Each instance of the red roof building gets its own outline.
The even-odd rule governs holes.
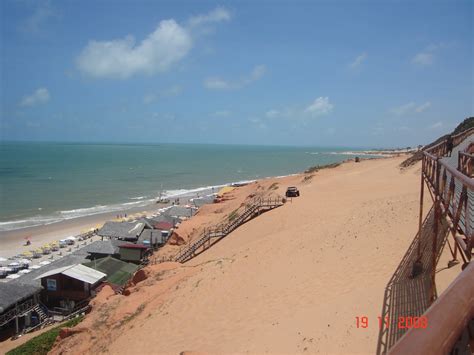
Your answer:
[[[173,224],[170,223],[165,221],[163,221],[155,224],[154,227],[155,229],[168,231],[172,229],[173,228]]]

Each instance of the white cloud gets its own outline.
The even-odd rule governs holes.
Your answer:
[[[410,102],[410,103],[405,104],[391,109],[390,111],[395,114],[398,115],[402,115],[413,110],[414,109],[416,105],[414,102]]]
[[[350,65],[350,67],[355,69],[356,68],[360,66],[367,58],[368,57],[367,53],[364,52],[355,58],[354,60]]]
[[[427,66],[433,64],[435,59],[435,54],[441,50],[448,48],[454,43],[450,42],[446,43],[444,42],[440,42],[440,43],[428,45],[425,49],[416,54],[412,59],[412,63],[418,65],[423,66]]]
[[[175,85],[160,91],[156,93],[150,93],[144,96],[143,101],[145,104],[149,104],[157,101],[163,98],[176,96],[180,94],[183,90],[181,86],[177,85]]]
[[[222,22],[231,20],[231,15],[229,11],[222,7],[217,7],[217,8],[204,15],[199,15],[191,17],[188,22],[189,26],[193,27],[205,24]]]
[[[274,109],[267,111],[265,114],[266,117],[272,119],[270,118],[275,118],[281,115],[280,111],[276,110],[272,110]]]
[[[131,34],[121,38],[103,41],[92,40],[85,46],[76,60],[76,65],[81,72],[92,77],[101,78],[115,78],[124,79],[139,74],[151,75],[167,71],[186,57],[194,44],[195,31],[200,25],[228,21],[231,17],[229,12],[224,7],[218,7],[207,14],[191,17],[187,25],[181,25],[173,19],[164,20],[159,23],[155,30],[138,43]]]
[[[49,101],[50,99],[50,94],[47,88],[39,88],[33,93],[24,97],[23,98],[20,103],[20,106],[33,106],[39,104],[43,104]]]
[[[319,97],[314,100],[312,104],[311,104],[306,108],[304,112],[309,114],[314,117],[316,116],[325,115],[331,112],[334,106],[334,105],[329,102],[329,98],[327,97]]]
[[[244,76],[237,80],[233,81],[226,80],[218,77],[210,77],[204,80],[204,86],[209,89],[220,90],[224,90],[239,89],[244,87],[258,80],[263,77],[266,71],[266,67],[263,65],[257,65],[252,71],[249,75]]]
[[[124,38],[110,41],[90,41],[77,59],[77,65],[82,72],[91,76],[99,78],[126,78],[139,73],[152,74],[167,71],[172,65],[177,63],[187,55],[192,46],[192,40],[190,35],[187,30],[171,19],[161,21],[156,30],[152,33],[140,43],[136,44],[133,36],[128,36]]]
[[[418,113],[422,112],[429,108],[431,106],[431,102],[426,102],[422,104],[418,106],[418,107],[414,110]]]
[[[393,108],[390,110],[393,114],[401,116],[410,113],[420,113],[426,110],[430,107],[431,107],[431,101],[430,103],[429,101],[422,104],[417,104],[414,102],[410,102],[406,104]]]
[[[21,23],[19,28],[21,31],[33,34],[41,34],[45,25],[50,18],[58,17],[58,13],[56,9],[51,5],[51,1],[44,0],[46,1],[39,1],[33,13],[22,22]]]
[[[432,53],[425,52],[421,52],[417,54],[416,54],[414,58],[412,59],[412,63],[425,66],[433,64],[434,56]]]

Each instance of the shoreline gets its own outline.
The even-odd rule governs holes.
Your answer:
[[[157,189],[152,191],[149,188],[144,191],[138,192],[132,196],[126,197],[113,201],[107,201],[101,200],[89,203],[85,205],[76,204],[61,207],[57,207],[53,210],[42,211],[41,207],[36,211],[31,211],[27,213],[20,212],[14,215],[7,212],[0,221],[0,242],[5,235],[8,235],[11,231],[23,230],[27,233],[34,227],[40,227],[46,225],[51,225],[85,217],[104,215],[111,213],[119,214],[128,211],[136,211],[142,209],[151,209],[160,194]],[[204,181],[199,183],[201,186],[193,186],[193,181],[171,189],[161,191],[163,198],[169,198],[184,197],[189,195],[193,196],[198,193],[214,188],[220,188],[227,185],[243,183],[268,178],[293,175],[303,172],[305,168],[309,168],[314,164],[318,164],[317,160],[303,167],[288,171],[281,175],[277,173],[264,174],[247,177],[241,177],[234,179],[223,180],[213,184],[208,184]],[[398,151],[390,150],[391,155],[386,154],[385,150],[349,150],[344,152],[332,151],[317,153],[305,152],[309,154],[320,154],[328,156],[332,156],[339,155],[336,162],[327,162],[322,164],[330,164],[351,159],[358,155],[363,159],[378,158],[392,156]]]
[[[0,257],[10,257],[51,242],[71,236],[75,236],[93,228],[98,228],[108,221],[112,221],[116,220],[116,216],[125,214],[129,215],[138,214],[150,216],[171,205],[171,203],[163,204],[151,203],[147,205],[125,209],[73,218],[53,223],[16,229],[5,231],[0,231]],[[195,197],[208,195],[214,192],[221,187],[233,184],[258,182],[268,179],[282,179],[294,176],[303,176],[308,173],[304,171],[281,176],[270,176],[254,180],[250,180],[187,190],[188,191],[169,197],[176,198],[185,199],[185,204],[190,203],[190,200]],[[361,157],[361,160],[370,160],[387,159],[393,157],[384,155],[376,157],[368,158]],[[337,164],[341,165],[353,161],[353,159],[346,159]],[[31,240],[31,245],[25,246],[24,241],[27,237]],[[324,164],[317,169],[324,168]],[[325,164],[331,166],[333,164]]]

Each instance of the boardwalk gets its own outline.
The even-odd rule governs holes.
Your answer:
[[[466,234],[473,230],[474,212],[474,192],[469,188],[467,192],[468,194],[468,225],[466,226],[465,210],[461,210],[460,227]],[[458,164],[458,152],[464,151],[468,148],[471,143],[474,143],[474,134],[472,134],[460,144],[454,148],[451,157],[444,157],[440,159],[443,163],[457,170]],[[462,184],[457,180],[455,180],[455,197],[454,201],[450,205],[451,214],[455,214],[454,207],[459,205],[459,200],[461,195],[462,189]],[[450,180],[451,176],[448,170],[447,177],[448,181]],[[446,190],[448,187],[446,185]]]
[[[399,317],[420,317],[429,307],[437,294],[433,276],[438,261],[450,231],[449,221],[454,224],[458,223],[456,230],[465,236],[462,243],[466,244],[471,234],[474,211],[472,204],[473,191],[456,176],[452,178],[458,167],[458,152],[465,151],[474,140],[474,134],[471,134],[453,149],[452,155],[438,158],[437,153],[442,152],[443,147],[436,152],[425,153],[422,174],[433,198],[437,201],[440,210],[444,205],[444,211],[436,212],[436,203],[432,206],[420,229],[389,282],[385,290],[382,312],[382,319],[385,320],[379,334],[377,350],[377,354],[385,354],[402,337],[406,330],[398,326]],[[423,267],[421,274],[413,277],[413,266],[420,256]],[[462,193],[464,189],[467,196],[466,204],[462,203]],[[433,250],[434,240],[436,240],[436,249]],[[449,172],[449,168],[453,169],[453,173]],[[418,253],[418,245],[420,250],[421,254]],[[451,192],[449,187],[454,187]],[[436,239],[434,237],[437,230]],[[470,249],[466,253],[470,253]]]

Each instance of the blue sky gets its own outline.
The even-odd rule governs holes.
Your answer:
[[[474,115],[473,98],[473,1],[467,1],[211,1],[48,1],[6,0],[1,2],[1,135],[3,140],[111,142],[165,142],[387,147],[423,144],[451,130],[466,117]]]

